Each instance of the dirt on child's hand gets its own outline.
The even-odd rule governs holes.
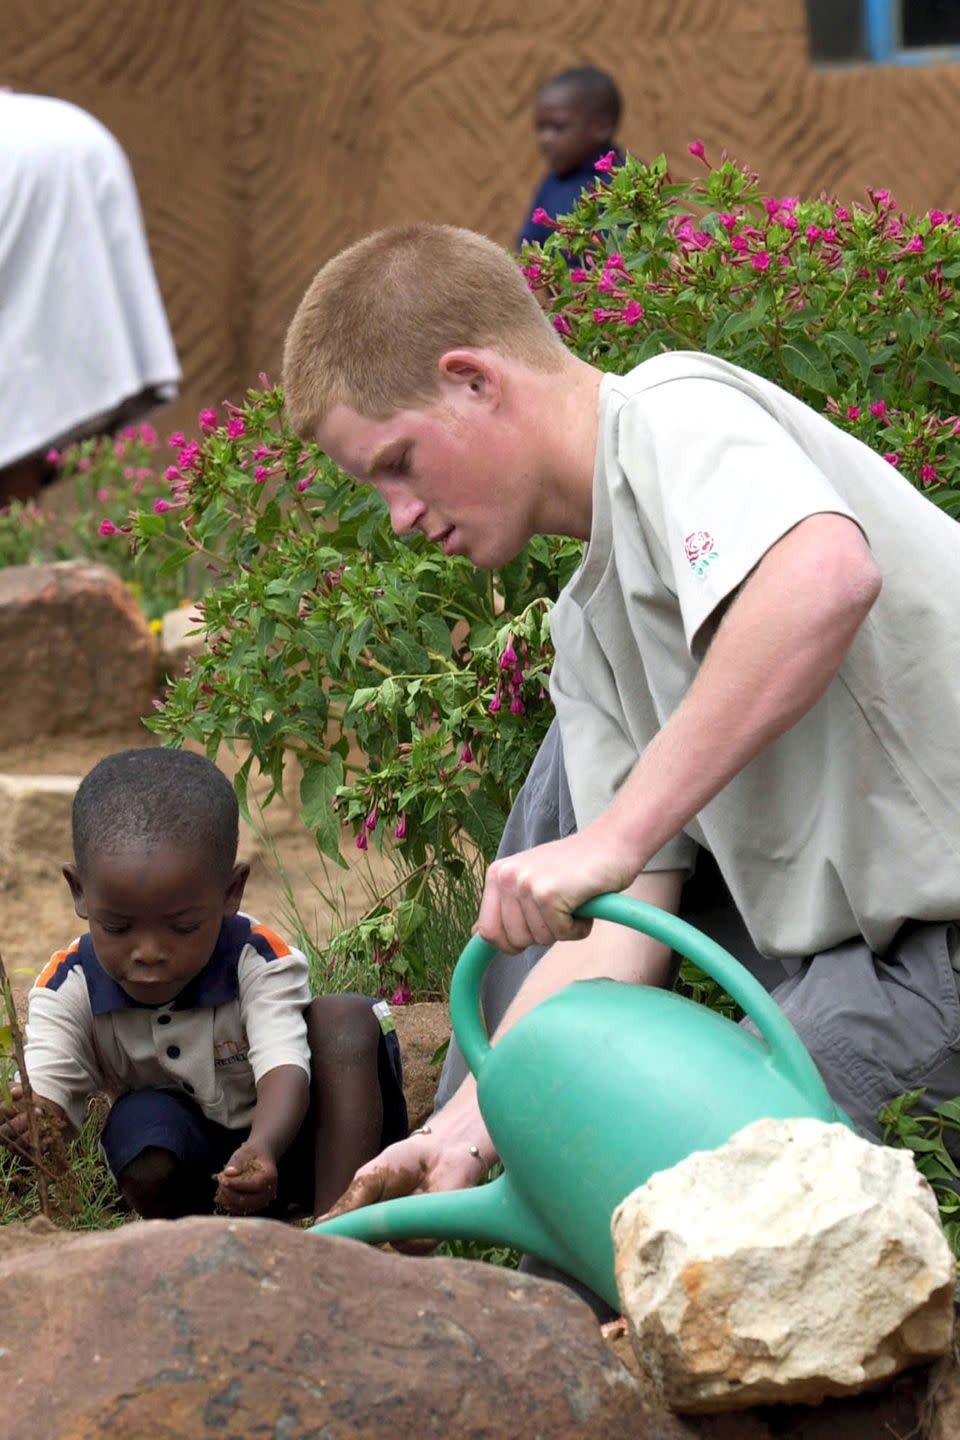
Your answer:
[[[218,1183],[214,1201],[216,1208],[230,1214],[253,1214],[269,1205],[277,1194],[277,1167],[271,1157],[250,1146],[248,1142],[236,1150],[222,1170],[213,1177]]]

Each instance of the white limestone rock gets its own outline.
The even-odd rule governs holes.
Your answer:
[[[207,644],[208,638],[202,627],[202,618],[194,604],[181,606],[161,616],[159,666],[161,674],[176,676],[183,672],[187,660],[202,653]]]
[[[671,1409],[685,1411],[733,1409],[774,1402],[813,1402],[870,1388],[911,1365],[946,1353],[952,1340],[955,1265],[941,1227],[932,1189],[916,1170],[910,1152],[871,1144],[841,1126],[812,1119],[762,1120],[749,1125],[716,1150],[695,1153],[671,1169],[658,1173],[624,1200],[612,1218],[618,1290],[637,1359]]]

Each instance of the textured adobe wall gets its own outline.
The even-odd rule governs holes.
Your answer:
[[[74,100],[105,121],[126,148],[136,174],[155,260],[185,372],[184,396],[164,419],[190,427],[199,406],[235,394],[263,368],[276,373],[286,322],[315,267],[342,244],[380,225],[413,218],[456,220],[509,243],[540,171],[529,123],[531,98],[539,82],[559,67],[587,60],[612,70],[627,101],[622,140],[641,156],[665,149],[677,174],[690,172],[686,141],[699,135],[714,155],[724,145],[780,194],[824,189],[855,198],[868,183],[889,187],[903,206],[960,207],[960,160],[953,140],[960,126],[960,66],[814,70],[808,60],[801,0],[524,0],[351,0],[31,0],[0,0],[0,83]]]

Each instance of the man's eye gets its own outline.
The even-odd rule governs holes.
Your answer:
[[[126,932],[129,927],[125,924],[108,924],[101,922],[100,928],[106,933],[118,935]]]
[[[387,468],[390,473],[396,475],[405,475],[408,471],[408,466],[409,452],[405,449],[401,454],[391,461]]]
[[[172,927],[173,932],[178,935],[185,935],[193,933],[199,929],[199,924],[192,924],[190,925],[176,925]]]

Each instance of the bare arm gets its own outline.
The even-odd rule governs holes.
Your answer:
[[[767,552],[722,619],[696,679],[672,717],[646,749],[604,815],[576,835],[494,863],[489,869],[477,929],[501,950],[518,950],[530,943],[570,938],[587,930],[586,922],[572,920],[571,911],[595,893],[622,890],[655,852],[724,787],[727,782],[816,703],[835,676],[854,637],[880,591],[880,574],[859,528],[844,516],[820,513],[803,521]]]
[[[225,1209],[235,1213],[249,1213],[262,1209],[275,1197],[277,1184],[277,1162],[290,1146],[306,1115],[309,1103],[309,1078],[301,1067],[292,1064],[278,1066],[263,1075],[257,1085],[257,1099],[249,1136],[231,1156],[220,1175],[217,1202]]]

